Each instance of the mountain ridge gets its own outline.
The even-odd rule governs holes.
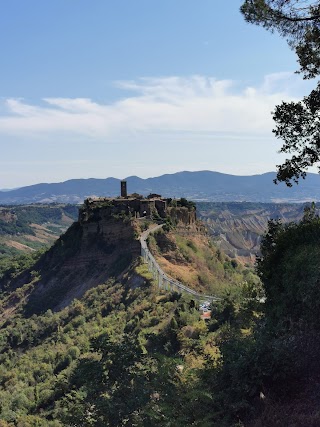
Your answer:
[[[171,174],[165,174],[157,177],[141,178],[133,175],[126,178],[129,192],[145,195],[152,193],[158,193],[164,196],[184,197],[198,201],[236,201],[259,202],[293,202],[320,201],[320,175],[311,173],[297,185],[289,188],[282,184],[276,185],[272,182],[276,176],[276,172],[268,172],[261,174],[240,176],[205,170],[203,171],[183,171]],[[57,183],[41,183],[6,191],[0,191],[0,204],[49,203],[81,203],[83,199],[92,196],[98,196],[115,197],[119,195],[120,179],[111,177],[103,179],[99,178],[73,179]]]

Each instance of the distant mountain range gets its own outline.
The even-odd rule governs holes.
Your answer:
[[[144,179],[134,176],[126,178],[129,193],[138,193],[144,195],[151,193],[157,193],[167,197],[186,198],[197,201],[237,201],[260,202],[293,202],[320,201],[320,175],[310,173],[305,180],[301,180],[299,184],[289,188],[282,184],[276,185],[272,182],[275,177],[275,172],[270,172],[259,175],[245,176],[231,175],[210,171],[189,172],[185,171],[172,174],[168,174],[157,177]],[[42,183],[8,191],[0,191],[0,204],[51,203],[55,202],[72,203],[80,203],[89,196],[104,196],[115,197],[120,194],[120,180],[115,178],[97,179],[92,178],[88,179],[74,179],[59,183]]]

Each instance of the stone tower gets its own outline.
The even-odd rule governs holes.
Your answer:
[[[121,183],[121,197],[123,198],[127,198],[127,184],[126,180],[122,180]]]

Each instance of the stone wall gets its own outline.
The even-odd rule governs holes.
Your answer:
[[[121,198],[113,199],[105,198],[89,199],[85,200],[83,207],[79,211],[79,222],[92,220],[93,221],[99,220],[100,217],[109,218],[119,215],[126,215],[130,217],[137,218],[145,216],[151,216],[155,215],[164,218],[166,217],[167,203],[166,199],[146,199],[132,198]]]

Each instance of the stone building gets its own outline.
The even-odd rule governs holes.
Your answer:
[[[104,211],[104,215],[114,216],[119,214],[128,215],[135,218],[148,217],[158,217],[165,218],[167,213],[168,200],[157,194],[151,194],[146,198],[139,196],[127,194],[127,184],[124,179],[121,183],[121,196],[117,198],[89,198],[85,200],[84,207],[80,209],[79,216],[79,220],[87,220],[89,216],[94,212],[95,208],[100,208]]]

